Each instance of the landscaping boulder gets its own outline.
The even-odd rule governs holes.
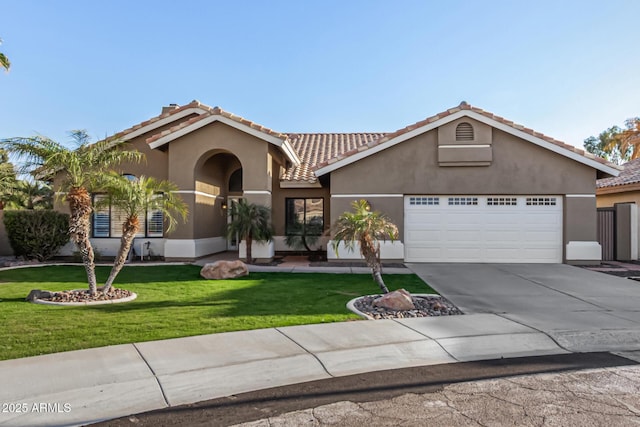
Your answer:
[[[206,279],[218,280],[223,279],[229,279],[249,275],[246,264],[239,260],[235,261],[225,261],[221,260],[213,263],[209,263],[204,265],[200,272],[201,276]]]
[[[26,301],[33,302],[37,299],[48,299],[52,298],[55,294],[56,293],[44,290],[33,289],[35,290],[31,290],[27,297],[26,296]]]
[[[377,299],[373,302],[373,305],[376,306],[398,311],[403,310],[414,310],[415,306],[413,303],[412,298],[409,292],[403,289],[390,292]]]

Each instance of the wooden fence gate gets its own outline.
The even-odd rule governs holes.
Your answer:
[[[616,210],[613,206],[606,208],[597,208],[598,223],[597,225],[598,241],[602,248],[602,260],[607,261],[616,260]]]

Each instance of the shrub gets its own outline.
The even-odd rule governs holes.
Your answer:
[[[49,259],[57,253],[61,247],[69,241],[69,215],[49,210],[39,210],[33,211],[26,210],[22,211],[4,211],[4,221],[9,241],[15,255],[22,257],[27,260],[34,259],[41,261]]]

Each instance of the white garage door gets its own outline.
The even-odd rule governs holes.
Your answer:
[[[562,263],[562,196],[422,196],[405,196],[405,221],[404,226],[405,262],[447,262]]]

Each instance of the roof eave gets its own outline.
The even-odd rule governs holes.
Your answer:
[[[122,140],[127,141],[161,127],[174,122],[179,119],[186,117],[192,114],[197,114],[201,115],[207,112],[204,108],[193,107],[192,108],[188,108],[173,114],[168,115],[147,125],[128,133],[121,138]]]
[[[596,189],[596,195],[603,195],[608,194],[621,193],[635,191],[640,191],[640,182],[631,183],[625,184],[615,185],[604,187],[600,187]]]
[[[213,114],[175,131],[172,131],[165,135],[149,143],[150,149],[156,149],[174,140],[216,121],[220,122],[272,144],[282,149],[287,158],[295,165],[300,165],[300,160],[288,141],[257,129],[238,122],[222,115],[217,114]]]
[[[576,161],[613,176],[618,176],[621,171],[613,167],[606,165],[577,153],[554,144],[545,140],[493,119],[473,111],[467,109],[458,111],[417,128],[397,136],[369,149],[363,150],[314,171],[318,177],[336,170],[412,138],[456,120],[463,117],[468,117],[547,149],[558,154]]]
[[[280,188],[322,188],[322,186],[319,181],[312,182],[304,181],[299,181],[281,180],[280,183]]]

